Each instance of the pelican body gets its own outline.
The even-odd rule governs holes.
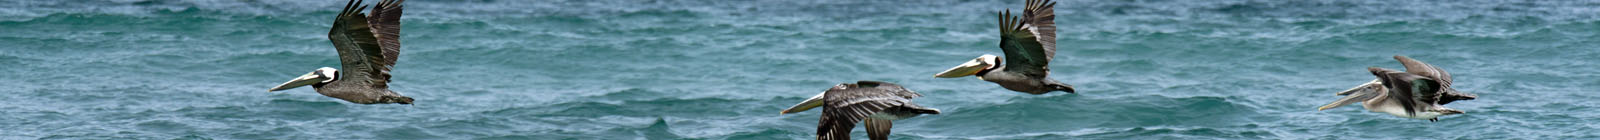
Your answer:
[[[378,3],[371,11],[372,16],[366,16],[360,12],[367,6],[356,7],[362,3],[360,0],[354,0],[349,2],[336,18],[332,28],[329,33],[329,38],[338,52],[342,67],[347,70],[342,72],[337,69],[326,67],[320,68],[268,90],[270,91],[280,91],[309,85],[322,95],[360,104],[387,104],[391,103],[406,104],[411,104],[414,100],[388,89],[387,84],[390,77],[389,72],[397,58],[400,46],[399,42],[400,18],[402,9],[401,4],[404,0],[385,0]]]
[[[1402,63],[1407,71],[1402,71],[1373,67],[1367,68],[1377,79],[1353,88],[1335,93],[1344,97],[1318,108],[1319,111],[1342,106],[1362,101],[1362,106],[1366,109],[1373,112],[1381,112],[1396,116],[1407,118],[1437,121],[1439,117],[1448,115],[1463,114],[1463,111],[1448,108],[1442,105],[1461,100],[1472,100],[1476,98],[1474,94],[1457,91],[1450,87],[1452,81],[1450,75],[1443,70],[1428,64],[1403,56],[1394,56],[1394,58]]]
[[[787,109],[783,110],[780,114],[796,113],[823,106],[823,112],[818,125],[817,140],[850,140],[849,133],[855,126],[856,122],[864,121],[870,140],[886,140],[892,126],[892,121],[914,117],[924,114],[939,114],[940,110],[920,106],[911,102],[912,98],[921,97],[920,94],[892,83],[873,81],[860,81],[856,83],[843,83],[836,86]]]
[[[1061,91],[1069,93],[1075,93],[1073,86],[1048,78],[1049,72],[1048,64],[1055,54],[1055,30],[1053,8],[1054,3],[1047,0],[1028,0],[1021,18],[1010,16],[1009,8],[1005,14],[1000,14],[1000,31],[1001,35],[1000,48],[1004,51],[1005,57],[1001,58],[993,55],[985,54],[975,59],[934,75],[939,78],[956,78],[968,76],[975,76],[982,80],[995,83],[1009,90],[1033,94],[1042,94],[1054,91]]]

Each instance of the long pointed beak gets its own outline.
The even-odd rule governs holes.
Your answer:
[[[1319,111],[1334,108],[1351,104],[1358,102],[1362,102],[1376,97],[1383,94],[1378,92],[1385,92],[1381,90],[1376,90],[1372,88],[1364,88],[1372,85],[1363,85],[1352,89],[1337,93],[1345,96],[1341,98],[1318,108]]]
[[[313,72],[299,77],[279,85],[270,89],[269,88],[269,92],[276,91],[291,89],[304,86],[318,83],[324,80],[324,78],[321,78]]]
[[[1381,80],[1376,79],[1372,81],[1343,91],[1337,92],[1336,91],[1336,95],[1348,95],[1358,91],[1366,89],[1372,86],[1382,87],[1383,86],[1381,82]]]
[[[795,113],[805,111],[824,105],[823,99],[825,94],[825,92],[817,95],[808,99],[785,110],[781,111],[780,115],[782,114]]]
[[[976,59],[967,62],[934,75],[935,77],[940,78],[955,78],[973,75],[991,66],[989,64],[985,64]]]

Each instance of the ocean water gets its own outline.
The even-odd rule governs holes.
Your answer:
[[[412,0],[405,2],[401,56],[393,72],[392,89],[417,99],[416,105],[359,105],[323,96],[307,88],[268,93],[266,89],[320,67],[339,67],[335,52],[325,35],[343,0],[84,0],[78,1],[0,0],[0,102],[0,139],[812,139],[820,110],[779,116],[778,111],[839,83],[867,80],[896,82],[927,96],[914,101],[945,113],[897,121],[892,139],[1600,139],[1600,79],[1600,7],[1595,1],[1405,0],[1070,0],[1056,4],[1059,43],[1051,77],[1077,86],[1079,94],[1027,95],[973,78],[941,79],[930,75],[983,54],[999,54],[995,11],[1021,9],[1023,0],[888,0],[866,1],[812,0]],[[1454,75],[1456,89],[1479,94],[1480,98],[1447,105],[1468,113],[1444,117],[1437,122],[1399,118],[1350,106],[1317,112],[1316,107],[1337,98],[1333,93],[1373,79],[1365,67],[1402,68],[1392,55],[1406,55],[1446,69]],[[865,132],[858,127],[853,136],[864,140]]]

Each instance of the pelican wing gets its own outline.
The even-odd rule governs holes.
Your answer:
[[[399,2],[388,0],[381,2],[374,10],[374,17],[368,17],[360,12],[367,6],[357,6],[362,1],[356,0],[348,3],[346,7],[341,11],[329,33],[329,37],[340,55],[341,65],[345,72],[341,74],[339,81],[353,82],[380,88],[387,88],[386,83],[390,76],[388,72],[394,63],[394,54],[398,54],[398,19],[400,15]]]
[[[1053,6],[1055,3],[1048,0],[1028,0],[1021,18],[1011,16],[1009,11],[1000,15],[1001,29],[1001,47],[1005,54],[1005,66],[1007,71],[1017,71],[1039,76],[1048,75],[1048,65],[1055,53],[1055,31]]]
[[[825,94],[823,114],[818,129],[818,139],[848,139],[850,130],[854,128],[855,124],[869,118],[869,116],[890,108],[901,106],[910,102],[910,97],[920,97],[919,94],[911,93],[897,85],[889,83],[872,81],[862,81],[855,84],[841,84],[829,90]]]
[[[386,81],[390,76],[389,71],[397,61],[400,47],[399,35],[400,31],[400,18],[402,14],[402,8],[401,4],[405,0],[385,0],[380,2],[374,7],[370,13],[371,15],[368,19],[368,25],[376,35],[383,59],[377,63],[382,65],[382,76]]]
[[[867,131],[870,140],[887,140],[888,135],[891,133],[890,131],[893,125],[892,120],[873,118],[869,118],[865,120],[865,127]]]
[[[1368,69],[1383,82],[1382,83],[1390,90],[1390,94],[1387,95],[1391,98],[1398,99],[1408,115],[1414,115],[1418,110],[1420,105],[1435,104],[1439,100],[1441,83],[1439,83],[1434,80],[1424,76],[1406,72],[1402,72],[1394,70],[1373,67]]]
[[[859,81],[854,85],[859,88],[869,88],[877,90],[881,90],[882,92],[901,97],[909,100],[914,98],[921,97],[922,95],[904,88],[900,85],[886,82],[878,81]]]
[[[1400,62],[1401,62],[1406,69],[1406,72],[1415,74],[1434,79],[1441,83],[1447,88],[1452,82],[1451,77],[1449,73],[1441,69],[1426,63],[1404,56],[1397,55],[1393,58]]]
[[[1403,56],[1396,55],[1394,58],[1403,64],[1407,72],[1423,76],[1432,79],[1439,84],[1440,91],[1443,97],[1438,100],[1437,104],[1447,104],[1454,101],[1461,100],[1473,100],[1478,96],[1470,93],[1459,92],[1450,87],[1453,82],[1452,77],[1448,72],[1430,64]]]
[[[823,110],[824,114],[822,116],[819,120],[819,124],[817,132],[818,134],[817,140],[846,140],[850,139],[849,133],[854,127],[854,122],[851,122],[836,118],[830,114],[835,112],[828,110]]]

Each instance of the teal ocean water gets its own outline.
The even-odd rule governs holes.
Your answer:
[[[983,54],[1000,54],[994,13],[1004,9],[1021,10],[1023,0],[966,0],[962,1],[720,0],[413,0],[405,2],[401,56],[393,72],[392,89],[417,99],[415,105],[360,105],[322,96],[307,88],[268,93],[266,89],[320,67],[338,67],[337,55],[325,35],[344,0],[88,0],[74,1],[0,0],[0,102],[0,139],[812,139],[820,110],[779,116],[778,111],[839,83],[870,80],[895,82],[926,95],[915,102],[945,113],[896,121],[893,139],[1600,139],[1600,79],[1600,1],[1267,0],[1063,0],[1056,6],[1059,50],[1052,66],[1052,78],[1077,86],[1079,94],[1027,95],[973,78],[936,79],[933,74]],[[1317,112],[1316,107],[1337,98],[1333,93],[1373,79],[1365,67],[1402,68],[1392,55],[1406,55],[1446,69],[1454,75],[1456,89],[1479,94],[1480,98],[1447,105],[1468,113],[1444,117],[1437,122],[1399,118],[1350,106]],[[859,128],[852,135],[864,140],[866,133]]]

